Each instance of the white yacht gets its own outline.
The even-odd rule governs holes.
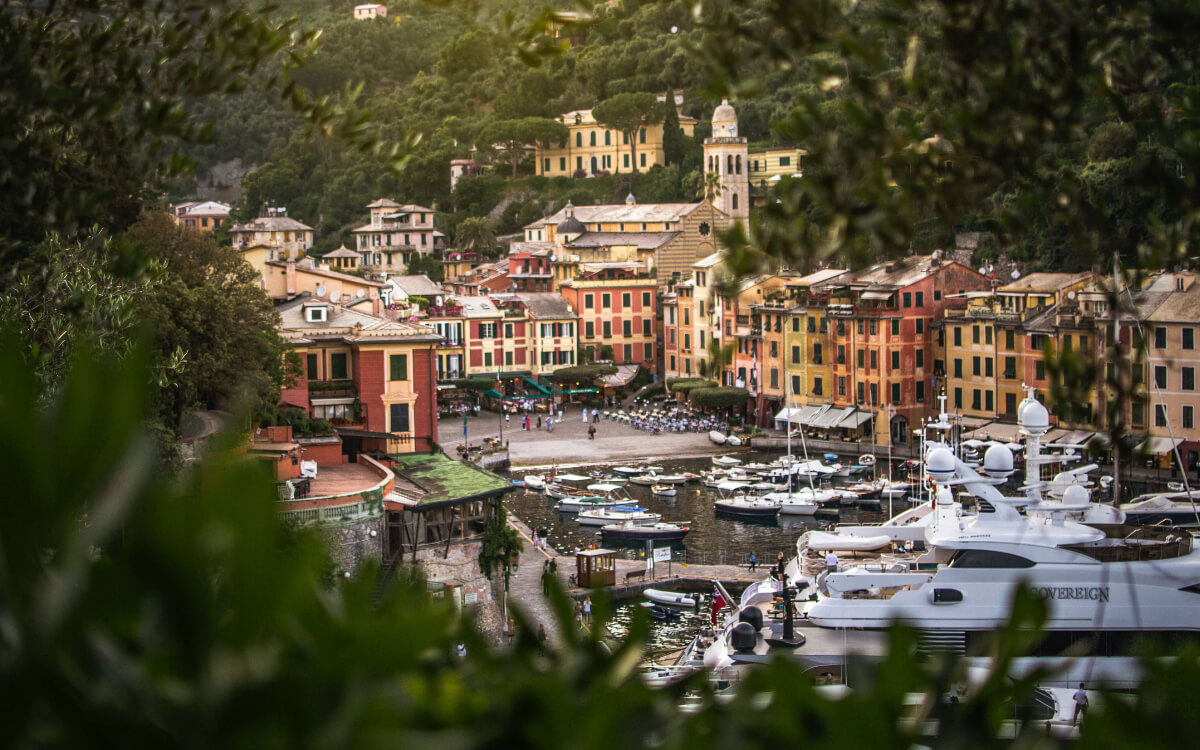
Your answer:
[[[1049,428],[1049,413],[1030,393],[1017,412],[1029,466],[1021,497],[1005,498],[996,487],[1013,473],[1012,451],[1004,444],[992,445],[985,453],[981,473],[965,462],[944,442],[933,444],[926,454],[925,473],[933,487],[934,502],[918,516],[927,552],[915,558],[882,557],[865,564],[844,565],[812,575],[804,571],[801,557],[789,564],[782,583],[771,578],[751,586],[703,653],[704,666],[716,669],[761,661],[790,634],[787,650],[815,674],[840,676],[848,658],[881,658],[887,646],[886,627],[901,621],[919,630],[919,650],[957,653],[984,667],[995,631],[1008,623],[1015,590],[1023,584],[1047,602],[1044,636],[1029,656],[1015,660],[1011,670],[1019,676],[1041,666],[1055,669],[1051,684],[1100,683],[1119,688],[1135,687],[1140,677],[1134,648],[1142,641],[1200,641],[1200,554],[1192,534],[1169,527],[1128,527],[1119,511],[1091,504],[1085,483],[1061,473],[1050,482],[1039,481],[1037,473],[1050,458],[1041,454],[1040,440]],[[778,621],[763,626],[785,584],[796,593],[799,618],[791,634]],[[964,515],[952,495],[955,487],[978,498],[979,514]]]

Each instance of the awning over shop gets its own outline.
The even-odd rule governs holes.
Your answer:
[[[327,397],[313,396],[310,398],[312,406],[353,405],[357,399],[355,396],[347,396]]]
[[[797,417],[802,408],[783,408],[774,416],[774,421],[778,423],[782,422],[792,424],[800,424],[799,420],[793,417]]]
[[[1061,445],[1082,446],[1089,444],[1096,436],[1095,432],[1091,430],[1070,430],[1063,436],[1055,441],[1053,441]]]
[[[966,416],[961,416],[959,420],[963,430],[974,430],[989,424],[993,422],[993,420],[987,418],[983,418]]]
[[[598,393],[598,388],[574,388],[572,389],[566,389],[562,390],[554,389],[554,395],[566,395],[579,394]]]
[[[963,434],[962,439],[974,439],[986,441],[1011,442],[1019,442],[1020,437],[1018,425],[1014,423],[998,422],[990,422],[984,426]]]
[[[832,407],[815,418],[811,424],[812,427],[821,428],[835,428],[847,416],[854,411],[854,407]]]
[[[1178,438],[1174,439],[1160,436],[1150,436],[1135,448],[1136,453],[1145,453],[1151,455],[1164,455],[1172,452],[1177,446],[1183,442],[1183,438]]]
[[[895,292],[893,291],[865,291],[861,293],[861,298],[867,300],[886,300],[892,297]]]
[[[856,409],[842,420],[837,426],[839,429],[856,429],[873,419],[875,413]]]

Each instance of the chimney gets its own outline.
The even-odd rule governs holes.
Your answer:
[[[286,289],[287,296],[294,296],[296,293],[296,278],[295,263],[292,261],[285,261]]]

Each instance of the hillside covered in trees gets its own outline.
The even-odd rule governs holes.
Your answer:
[[[785,210],[820,223],[823,190],[855,191],[879,177],[896,186],[896,176],[866,172],[894,169],[870,143],[861,144],[862,164],[844,163],[861,120],[863,95],[890,98],[890,123],[901,123],[912,143],[938,138],[956,103],[947,94],[912,84],[913,52],[891,28],[902,7],[871,2],[840,18],[860,35],[878,33],[879,46],[871,50],[841,48],[829,28],[816,25],[804,32],[782,26],[775,3],[722,0],[694,5],[682,0],[625,0],[593,7],[589,22],[563,24],[534,0],[491,0],[479,3],[435,3],[407,0],[390,6],[388,17],[366,22],[352,19],[353,0],[285,0],[276,12],[297,15],[301,27],[321,29],[320,50],[293,78],[320,95],[345,96],[361,85],[357,103],[372,111],[380,136],[397,142],[420,138],[401,174],[390,173],[372,156],[315,133],[279,104],[251,94],[198,101],[199,114],[216,117],[215,139],[191,152],[202,169],[235,157],[260,166],[246,178],[238,216],[249,219],[265,204],[286,205],[290,214],[317,228],[317,253],[351,241],[348,230],[362,221],[365,204],[381,195],[433,207],[452,242],[463,219],[496,213],[495,230],[506,234],[571,200],[581,204],[621,200],[629,189],[628,174],[585,179],[535,177],[532,157],[514,165],[489,149],[505,126],[593,106],[621,93],[684,90],[683,113],[699,120],[694,139],[686,139],[670,167],[654,167],[636,179],[639,202],[695,200],[703,193],[700,145],[710,131],[708,120],[721,94],[734,93],[741,131],[754,145],[797,145],[807,149],[805,187],[781,186],[797,202]],[[1159,120],[1170,111],[1168,91],[1183,96],[1194,89],[1190,72],[1140,82],[1141,90],[1091,98],[1043,143],[1005,143],[1030,165],[1024,175],[977,171],[969,142],[938,156],[929,174],[904,167],[915,181],[970,184],[950,217],[912,201],[916,217],[904,233],[917,252],[947,245],[956,231],[992,231],[1005,239],[983,253],[1003,251],[1035,268],[1082,268],[1092,262],[1053,203],[1032,210],[1027,202],[1055,192],[1098,222],[1097,244],[1131,257],[1153,223],[1178,219],[1158,184],[1142,189],[1136,185],[1180,178],[1175,143],[1163,140]],[[471,156],[495,167],[450,187],[450,160]],[[952,49],[921,48],[920,68],[953,67]],[[806,36],[803,55],[761,54],[798,33]],[[869,242],[845,260],[862,263],[885,249]],[[926,20],[915,14],[900,23],[915,33],[927,34]],[[1035,218],[1014,228],[1005,221],[1010,209]],[[773,241],[796,244],[812,240],[801,231]],[[174,185],[173,197],[185,197],[193,185]],[[861,197],[863,212],[874,202],[866,190]],[[540,53],[566,39],[556,55]]]

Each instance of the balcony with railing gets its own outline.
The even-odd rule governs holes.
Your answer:
[[[353,396],[357,394],[357,390],[355,382],[349,379],[340,379],[336,380],[308,380],[308,391],[310,395],[317,396]]]
[[[463,317],[463,306],[456,304],[444,304],[442,305],[431,305],[426,308],[426,315],[430,318],[440,318]]]

